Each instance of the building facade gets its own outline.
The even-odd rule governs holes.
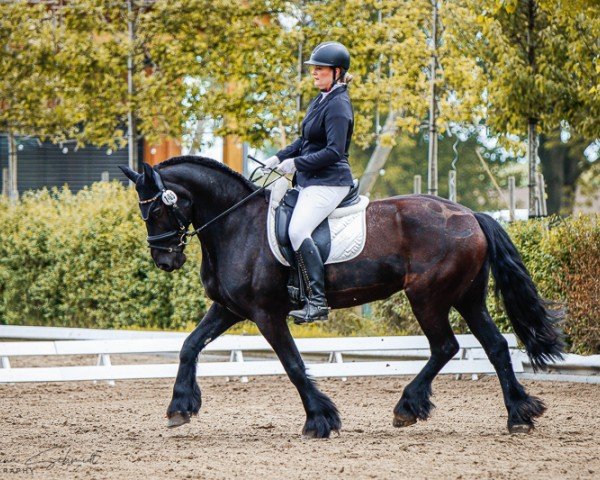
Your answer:
[[[32,190],[56,187],[61,188],[66,185],[74,192],[103,179],[117,180],[127,185],[127,180],[117,166],[128,164],[128,148],[113,150],[106,147],[100,148],[89,146],[76,149],[74,143],[53,144],[49,142],[40,142],[37,138],[25,137],[17,137],[17,186],[19,194]],[[141,139],[138,143],[138,172],[143,161],[154,165],[173,156],[180,155],[181,149],[174,141],[168,140],[158,145],[149,145]],[[3,193],[6,194],[8,162],[8,138],[4,134],[0,139],[0,172],[2,176]]]

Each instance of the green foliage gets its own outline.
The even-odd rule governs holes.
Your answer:
[[[181,271],[166,274],[154,266],[144,241],[146,233],[137,208],[137,198],[134,192],[115,183],[99,183],[74,195],[68,190],[42,191],[25,195],[19,204],[11,207],[2,202],[0,212],[0,323],[105,328],[139,327],[182,329],[198,322],[206,310],[206,302],[198,275],[200,251],[197,241],[188,247],[188,261]]]
[[[416,319],[413,313],[408,299],[403,291],[394,294],[387,299],[373,303],[373,319],[374,321],[388,326],[388,330],[399,330],[402,335],[422,335],[423,332]],[[454,332],[458,334],[465,333],[468,331],[466,324],[460,315],[452,308],[449,317],[450,323]]]
[[[495,0],[461,0],[474,12],[480,12],[473,23],[465,25],[470,38],[460,46],[466,56],[478,58],[481,71],[479,88],[487,110],[486,124],[500,134],[513,134],[524,136],[528,121],[536,123],[544,134],[561,126],[561,122],[567,122],[575,133],[594,139],[600,128],[598,123],[600,103],[599,72],[597,68],[600,32],[599,9],[597,2],[565,2],[554,0],[499,1]]]
[[[33,4],[25,1],[3,2],[0,6],[0,100],[0,131],[16,134],[35,134],[40,137],[48,137],[58,141],[70,137],[75,131],[75,123],[82,120],[76,99],[65,74],[72,67],[68,60],[68,50],[73,44],[73,37],[68,36],[63,25],[53,22],[54,16],[53,9],[48,9],[44,3]]]
[[[552,230],[546,246],[548,257],[554,259],[553,272],[554,285],[547,286],[549,290],[560,292],[560,298],[565,302],[567,313],[567,320],[564,325],[564,329],[572,345],[572,349],[578,353],[600,353],[600,278],[598,274],[600,270],[600,216],[580,216],[564,221],[560,221]]]

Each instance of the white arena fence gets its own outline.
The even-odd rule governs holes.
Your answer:
[[[65,338],[70,340],[0,342],[0,383],[118,380],[152,378],[175,378],[178,363],[112,365],[110,355],[117,354],[172,354],[180,351],[186,333],[80,329],[45,327],[0,326],[0,338],[52,339]],[[398,375],[415,375],[423,368],[429,355],[429,344],[424,336],[358,337],[297,339],[296,344],[302,354],[323,355],[323,361],[307,363],[308,373],[314,377],[336,377]],[[258,358],[246,362],[243,354],[258,354],[272,351],[265,338],[258,336],[224,335],[206,346],[202,353],[223,353],[229,355],[229,361],[206,361],[200,356],[197,371],[199,377],[241,377],[243,382],[248,376],[281,375],[286,372],[278,360]],[[450,374],[491,374],[495,373],[480,344],[473,335],[457,335],[461,351],[444,368],[441,373]],[[38,357],[60,355],[93,355],[97,357],[96,365],[19,368],[11,368],[10,359],[16,357]],[[515,335],[505,335],[511,351],[513,366],[516,372],[523,372],[523,354],[518,350]],[[344,356],[361,357],[360,360],[344,361]],[[377,359],[364,361],[364,357],[374,357]],[[394,359],[381,362],[381,357]]]
[[[109,330],[54,327],[12,326],[0,325],[0,339],[57,340],[59,342],[0,342],[0,382],[33,381],[96,380],[119,378],[148,378],[175,377],[177,364],[141,365],[111,365],[110,353],[154,353],[172,355],[177,353],[188,333],[155,331]],[[426,337],[369,337],[355,338],[300,339],[296,342],[301,352],[311,357],[328,355],[328,362],[309,363],[308,368],[313,376],[335,376],[342,377],[366,375],[391,375],[416,374],[430,355]],[[284,373],[278,361],[250,358],[252,366],[244,362],[244,352],[254,355],[273,352],[261,336],[222,336],[203,351],[228,355],[230,362],[205,362],[201,356],[198,374],[206,376],[240,376],[243,381],[247,381],[247,375],[275,375]],[[533,373],[528,357],[516,349],[515,335],[504,335],[508,342],[515,370],[521,378],[540,380],[553,380],[600,383],[600,355],[584,356],[568,354],[563,361],[551,365],[548,373]],[[480,344],[470,335],[458,335],[461,351],[441,373],[469,373],[476,379],[478,373],[494,373]],[[97,366],[10,369],[10,357],[23,356],[66,355],[78,353],[84,355],[97,355]],[[351,361],[347,358],[408,359],[401,362]],[[76,340],[103,340],[103,343],[79,342],[87,344],[78,352]],[[69,344],[69,350],[64,350],[63,344]],[[144,339],[161,342],[140,342]],[[464,362],[457,368],[458,359]],[[25,378],[14,380],[21,375]]]

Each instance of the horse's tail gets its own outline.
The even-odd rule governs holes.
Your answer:
[[[495,281],[495,292],[496,296],[501,293],[505,309],[517,336],[525,346],[528,355],[531,360],[534,370],[545,369],[549,361],[555,361],[563,358],[564,348],[562,334],[556,325],[562,318],[562,314],[560,310],[555,311],[549,308],[548,302],[541,298],[519,253],[507,233],[497,221],[485,214],[475,213],[476,218],[487,240],[488,246],[488,256]]]

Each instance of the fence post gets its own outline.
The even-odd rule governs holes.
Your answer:
[[[343,363],[343,357],[341,352],[330,352],[329,358],[328,361],[330,363]],[[343,381],[347,381],[347,377],[341,377],[342,382]]]
[[[457,202],[456,183],[456,171],[454,170],[450,170],[449,173],[449,200],[453,202]]]
[[[11,368],[10,361],[8,356],[3,356],[1,357],[0,358],[0,369],[9,369]],[[11,382],[10,385],[14,385],[15,384]]]
[[[421,175],[415,175],[414,178],[413,188],[414,194],[421,194]]]
[[[232,350],[230,354],[230,362],[244,362],[243,352],[240,350]],[[243,383],[247,383],[249,378],[245,376],[241,376],[239,380]],[[229,381],[229,377],[227,377],[226,381]]]
[[[5,356],[1,356],[3,357],[0,357],[0,368],[9,369],[11,368],[9,357]]]
[[[110,367],[112,364],[110,359],[110,355],[106,354],[99,354],[98,357],[96,366],[106,366]],[[115,386],[115,381],[113,380],[106,380],[106,383],[111,386]],[[92,382],[97,384],[97,381]]]

